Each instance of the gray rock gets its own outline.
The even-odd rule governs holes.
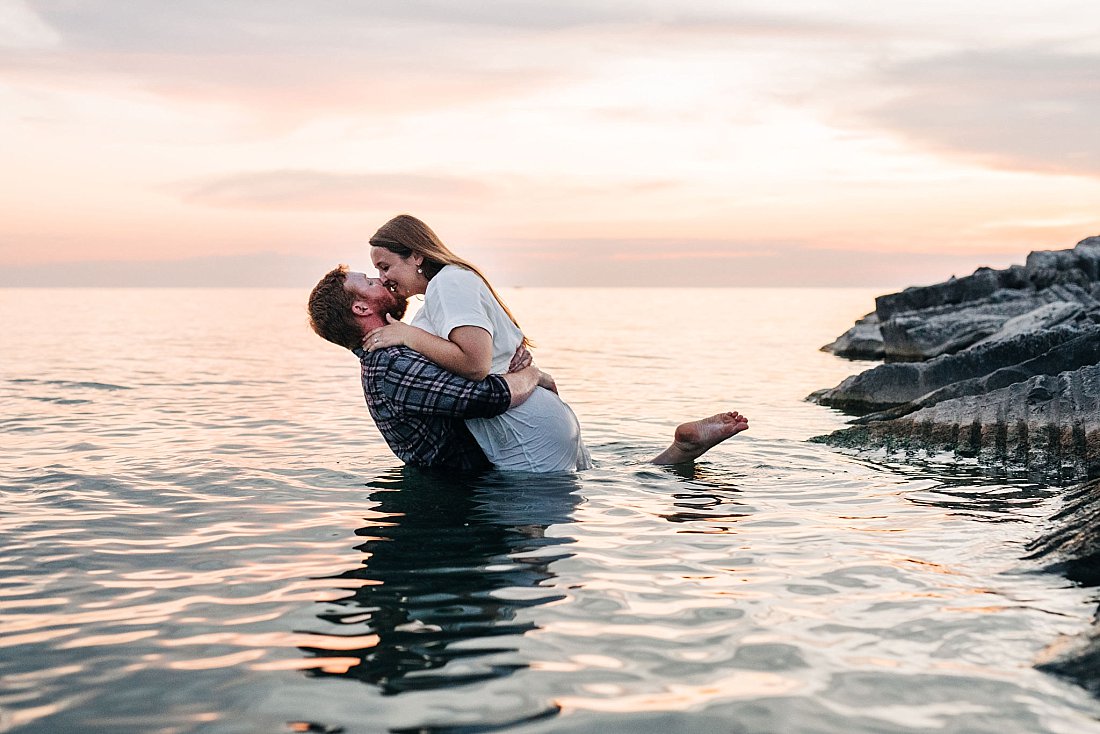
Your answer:
[[[1090,364],[1100,360],[1081,361],[1085,353],[1089,359],[1095,351],[1086,348],[1094,342],[1100,342],[1100,327],[1089,318],[1091,313],[1100,321],[1100,309],[1086,313],[1078,303],[1055,302],[1006,322],[997,333],[958,353],[943,355],[922,363],[886,363],[847,378],[834,388],[815,392],[807,398],[817,403],[856,413],[879,411],[920,401],[920,405],[903,412],[908,412],[948,398],[977,393],[968,389],[954,394],[946,392],[933,401],[924,398],[956,383],[966,382],[981,386],[983,391],[1011,384],[1003,381],[1011,375],[1018,376],[1013,381],[1023,380],[1035,374],[1052,374]],[[1014,373],[1004,372],[992,383],[972,381],[1036,358],[1085,335],[1091,336],[1076,349],[1052,353],[1041,365],[1037,363]],[[1065,361],[1058,365],[1059,356]]]
[[[979,348],[988,344],[1007,341],[1017,337],[1044,331],[1084,314],[1086,310],[1084,304],[1089,304],[1093,302],[1091,295],[1083,291],[1079,302],[1055,301],[1008,320],[998,332],[972,345]]]
[[[900,314],[881,324],[886,359],[897,361],[918,361],[958,352],[998,333],[1012,320],[1034,312],[1041,306],[1058,302],[1070,304],[1075,303],[1085,308],[1100,307],[1089,291],[1078,285],[1065,285],[1059,284],[1040,290],[1016,290],[1000,289],[986,297],[960,306],[938,307],[915,313]],[[1068,315],[1063,311],[1060,319]]]
[[[1002,326],[1005,319],[998,322],[997,309],[988,307],[995,303],[1006,303],[1055,286],[1076,286],[1096,300],[1100,300],[1100,237],[1089,237],[1068,250],[1038,251],[1029,254],[1024,265],[1015,265],[1002,270],[980,268],[971,275],[928,286],[907,288],[898,293],[877,297],[875,313],[880,334],[874,334],[875,322],[865,317],[844,335],[822,349],[853,359],[886,359],[896,361],[920,360],[960,350],[994,333]],[[964,308],[979,307],[976,311],[969,311],[966,318],[959,318]],[[1011,318],[1032,309],[1023,306],[1019,311],[1007,314]],[[1054,297],[1045,302],[1066,299]]]
[[[824,351],[830,352],[838,356],[853,359],[882,359],[885,355],[882,335],[877,314],[873,312],[856,322],[854,326],[833,342],[820,348]]]
[[[987,375],[957,381],[926,394],[915,400],[883,411],[869,414],[853,420],[852,424],[864,424],[897,418],[945,400],[967,396],[984,394],[1030,378],[1037,375],[1053,375],[1100,363],[1100,325],[1089,322],[1089,326],[1078,329],[1077,325],[1064,325],[1046,333],[1021,336],[1031,342],[1037,342],[1040,347],[1047,342],[1055,344],[1052,348],[1031,359],[995,370]],[[1064,335],[1073,337],[1059,343]],[[970,356],[968,351],[955,357]]]
[[[1073,283],[1084,285],[1100,280],[1100,237],[1091,237],[1079,242],[1072,250],[1038,251],[1029,254],[1024,268],[1029,274],[1029,279],[1034,287],[1043,288],[1055,283]]]
[[[1028,284],[1020,266],[1004,271],[991,269],[986,267],[978,268],[974,274],[960,278],[952,277],[943,283],[920,287],[910,287],[898,293],[876,297],[876,314],[884,321],[902,313],[955,305],[986,297],[1001,289],[1024,289]]]

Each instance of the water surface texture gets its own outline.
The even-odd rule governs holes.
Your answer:
[[[0,368],[0,727],[3,732],[622,732],[1099,732],[1100,705],[1083,690],[1031,667],[1049,645],[1088,627],[1096,596],[1021,559],[1059,502],[1059,489],[945,465],[922,466],[841,454],[805,440],[843,425],[844,416],[802,400],[863,367],[817,351],[872,306],[870,290],[505,289],[504,294],[583,425],[597,468],[577,475],[441,477],[402,468],[384,445],[364,407],[355,358],[307,331],[301,290],[0,290],[5,336]],[[753,426],[688,469],[655,468],[644,461],[665,446],[677,422],[730,409],[747,413]]]

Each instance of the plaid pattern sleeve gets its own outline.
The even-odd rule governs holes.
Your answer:
[[[465,426],[463,419],[499,415],[508,409],[512,394],[501,376],[494,374],[479,382],[470,381],[446,371],[418,353],[403,347],[390,347],[369,353],[355,350],[360,359],[362,382],[367,405],[377,426],[393,452],[406,463],[419,466],[471,469],[487,468],[489,463]]]

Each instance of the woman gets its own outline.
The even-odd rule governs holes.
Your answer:
[[[451,372],[478,381],[491,373],[506,373],[518,348],[530,344],[505,304],[478,268],[452,253],[425,223],[409,215],[399,215],[382,226],[370,240],[372,260],[384,282],[400,297],[424,294],[424,304],[408,325],[397,321],[368,333],[363,342],[368,351],[387,346],[406,345]],[[568,471],[587,468],[592,464],[580,434],[580,426],[572,410],[557,395],[550,378],[526,402],[494,418],[472,419],[465,422],[487,457],[498,469],[537,472]]]

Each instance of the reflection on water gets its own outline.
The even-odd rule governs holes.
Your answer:
[[[391,470],[369,483],[374,509],[382,516],[355,532],[366,540],[355,548],[364,555],[362,565],[330,578],[357,581],[354,594],[323,603],[318,617],[334,626],[334,636],[370,635],[375,638],[369,648],[342,651],[344,657],[355,658],[344,671],[311,668],[310,676],[347,676],[379,686],[385,694],[446,687],[509,675],[527,664],[508,655],[517,651],[507,640],[538,628],[535,622],[517,617],[518,610],[558,601],[564,596],[553,588],[551,564],[570,555],[566,546],[574,541],[566,535],[546,536],[547,527],[569,524],[580,484],[574,475],[531,476],[491,473],[477,477],[457,477],[404,468]],[[323,647],[304,651],[326,657],[332,653]]]
[[[1025,475],[1010,477],[1001,472],[989,472],[974,463],[945,465],[941,463],[915,461],[905,464],[882,461],[879,466],[888,466],[896,473],[928,482],[928,487],[906,493],[906,500],[915,504],[951,510],[957,515],[984,522],[1026,523],[1046,516],[1049,512],[1046,503],[1064,494],[1064,488],[1036,481]]]
[[[670,494],[674,511],[658,515],[671,523],[684,523],[683,533],[726,533],[732,531],[734,522],[749,515],[745,507],[738,499],[739,491],[738,485],[744,478],[739,472],[719,471],[705,465],[691,464],[661,467],[660,471],[683,480],[683,487]]]

